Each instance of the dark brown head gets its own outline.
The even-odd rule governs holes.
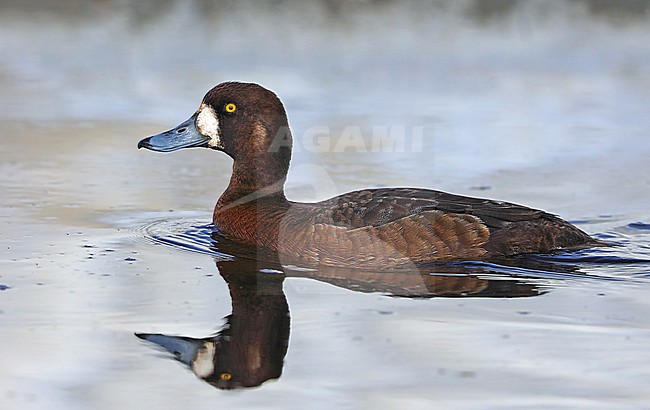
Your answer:
[[[216,86],[205,95],[198,110],[186,121],[171,130],[144,139],[139,142],[138,147],[164,152],[193,147],[207,147],[225,152],[235,160],[233,181],[247,190],[258,189],[280,182],[284,182],[290,161],[292,141],[285,110],[280,100],[273,92],[253,83],[226,82]]]

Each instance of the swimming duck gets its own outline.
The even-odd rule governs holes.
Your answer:
[[[213,87],[204,97],[198,109],[190,118],[173,129],[141,140],[137,147],[163,152],[193,147],[205,147],[225,152],[234,160],[230,182],[214,208],[213,223],[222,234],[231,240],[268,249],[293,260],[308,264],[365,268],[385,268],[462,260],[484,260],[530,253],[548,253],[553,251],[582,249],[602,244],[584,232],[556,216],[540,210],[506,202],[462,196],[428,189],[402,188],[367,189],[351,192],[318,203],[300,203],[287,200],[284,189],[291,156],[292,138],[284,106],[275,93],[255,83],[226,82]]]

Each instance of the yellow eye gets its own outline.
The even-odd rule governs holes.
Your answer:
[[[232,375],[229,373],[221,373],[220,375],[220,379],[226,381],[231,379]],[[228,104],[231,105],[233,104]],[[233,106],[234,108],[234,105]]]
[[[235,112],[237,108],[235,104],[231,103],[229,103],[225,105],[225,111],[229,113],[231,113]]]

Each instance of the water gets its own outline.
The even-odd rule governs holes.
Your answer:
[[[470,2],[384,2],[282,2],[256,7],[251,3],[158,2],[63,2],[59,8],[0,2],[0,221],[0,319],[0,408],[133,409],[144,403],[157,408],[428,408],[647,409],[650,370],[648,294],[650,278],[649,152],[650,60],[646,2],[621,2],[609,8],[604,2],[512,2],[512,7],[482,7]],[[232,79],[256,81],[278,92],[286,106],[297,143],[286,191],[292,200],[316,200],[367,186],[419,186],[522,203],[559,214],[595,236],[621,246],[491,264],[466,262],[387,274],[287,266],[219,238],[210,225],[211,208],[228,183],[231,162],[224,154],[195,149],[164,155],[136,150],[137,140],[180,123],[195,110],[204,92],[216,83]],[[197,377],[206,367],[192,369],[165,350],[134,335],[157,334],[151,341],[188,349],[231,340],[230,367],[217,388]],[[261,386],[233,391],[221,389],[237,381],[247,368]],[[405,145],[375,145],[382,131]],[[174,345],[180,334],[196,341]],[[256,302],[267,308],[255,318]]]

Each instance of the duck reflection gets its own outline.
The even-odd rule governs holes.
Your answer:
[[[188,365],[197,376],[219,389],[228,389],[258,386],[267,380],[280,378],[288,345],[290,326],[289,308],[282,288],[285,275],[260,273],[255,261],[238,260],[217,262],[219,271],[228,284],[232,302],[232,314],[226,317],[226,322],[219,333],[212,337],[198,338],[136,333],[138,337],[159,345],[175,355],[176,359]]]
[[[233,260],[218,260],[216,264],[218,271],[228,285],[232,301],[232,314],[227,317],[226,323],[216,335],[206,338],[196,338],[158,334],[135,333],[138,337],[161,346],[174,355],[177,359],[191,368],[195,375],[219,389],[228,389],[254,387],[281,376],[284,358],[287,352],[290,330],[290,317],[288,303],[282,288],[286,277],[310,278],[357,292],[378,292],[391,296],[411,298],[455,297],[494,297],[499,298],[536,296],[546,292],[525,278],[513,278],[492,272],[485,266],[444,265],[397,271],[374,271],[321,267],[314,269],[297,268],[281,264],[277,256],[254,248],[242,248],[241,243],[232,249],[222,238],[215,246],[219,251],[237,255]]]

